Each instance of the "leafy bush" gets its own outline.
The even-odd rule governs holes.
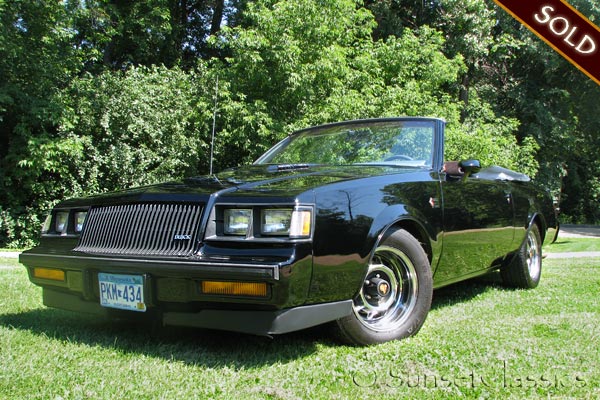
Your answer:
[[[533,178],[537,175],[539,165],[535,158],[536,153],[539,147],[533,138],[527,137],[519,144],[514,134],[519,126],[519,121],[513,118],[497,117],[492,111],[488,104],[482,103],[475,97],[471,99],[469,117],[463,124],[450,124],[446,132],[445,151],[445,159],[450,160],[479,159],[483,166],[497,165],[526,174]]]
[[[61,93],[60,100],[64,110],[59,127],[59,136],[74,136],[85,144],[76,170],[84,171],[81,192],[109,190],[135,185],[141,185],[181,177],[195,170],[200,164],[204,164],[210,131],[203,118],[208,109],[202,76],[195,73],[161,67],[145,68],[130,68],[124,73],[107,72],[95,77],[89,76],[76,80],[68,89]]]
[[[44,212],[62,198],[89,194],[183,177],[207,166],[209,127],[205,122],[210,112],[203,101],[209,96],[203,92],[202,74],[161,67],[140,67],[121,72],[106,72],[97,76],[86,75],[73,81],[71,85],[51,99],[61,112],[56,118],[55,132],[30,137],[22,147],[12,147],[13,153],[7,158],[13,161],[14,172],[5,179],[7,185],[20,188],[10,192],[11,207],[3,211],[0,239],[8,246],[26,246],[35,238]]]

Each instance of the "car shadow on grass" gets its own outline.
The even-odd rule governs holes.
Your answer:
[[[224,366],[235,369],[258,367],[305,357],[316,352],[318,346],[336,346],[337,344],[327,332],[327,326],[316,327],[271,338],[231,332],[179,327],[160,327],[147,322],[110,321],[103,318],[48,308],[42,308],[19,313],[0,314],[0,326],[33,333],[49,340],[117,350],[120,353],[130,353],[176,361],[213,368]]]
[[[121,353],[130,353],[171,360],[212,368],[225,366],[238,369],[257,367],[302,358],[316,352],[319,347],[335,347],[344,345],[335,338],[329,324],[319,326],[270,338],[238,333],[194,328],[159,326],[147,322],[133,321],[112,321],[104,318],[49,308],[40,308],[18,313],[8,314],[0,314],[0,326],[30,332],[53,341],[72,343],[117,350]],[[432,309],[443,308],[467,301],[489,290],[502,288],[500,278],[494,273],[485,276],[448,286],[434,291]]]
[[[468,301],[482,294],[492,290],[498,290],[511,291],[515,289],[503,285],[499,271],[494,271],[485,275],[456,283],[434,290],[432,304],[431,308],[432,310]]]

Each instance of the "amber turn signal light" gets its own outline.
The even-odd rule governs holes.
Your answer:
[[[267,293],[267,287],[266,283],[240,282],[209,281],[208,281],[202,281],[201,284],[202,292],[206,294],[225,295],[254,296],[252,297],[266,297]]]
[[[36,278],[51,280],[58,281],[65,281],[65,273],[63,270],[43,268],[33,268],[33,276]]]

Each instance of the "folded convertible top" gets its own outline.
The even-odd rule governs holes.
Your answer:
[[[527,175],[520,173],[498,166],[492,166],[483,169],[476,174],[473,175],[473,177],[482,179],[493,180],[519,181],[527,182],[531,180]]]

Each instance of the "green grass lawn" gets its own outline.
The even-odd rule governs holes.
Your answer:
[[[238,334],[202,330],[165,328],[161,330],[126,323],[112,324],[94,317],[45,308],[41,303],[41,290],[29,283],[24,269],[14,260],[0,259],[0,398],[78,399],[115,398],[200,399],[211,398],[234,399],[318,399],[483,398],[598,398],[600,394],[600,258],[545,260],[542,280],[538,288],[530,291],[510,290],[499,286],[496,275],[435,291],[432,310],[422,330],[411,339],[365,348],[346,347],[331,339],[326,328],[317,328],[270,339]]]
[[[569,238],[571,237],[563,238],[561,237],[554,243],[543,248],[543,251],[549,253],[574,252],[600,251],[600,238]]]

